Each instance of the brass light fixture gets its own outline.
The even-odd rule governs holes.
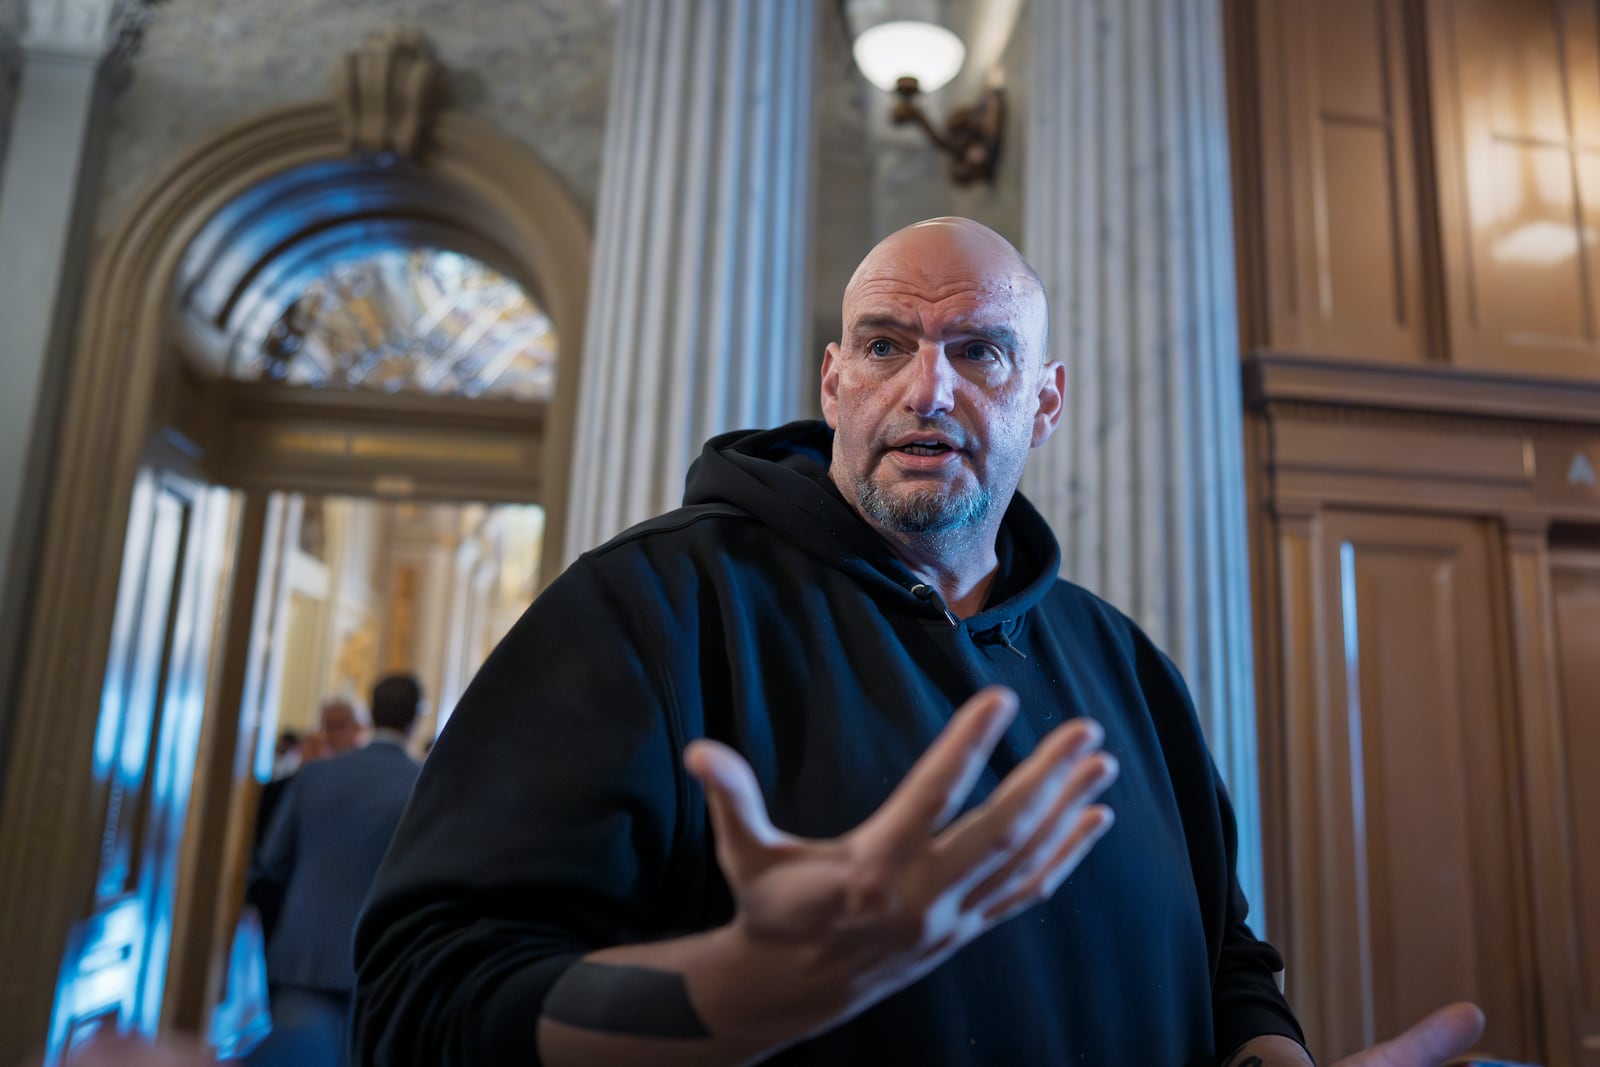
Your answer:
[[[856,63],[868,80],[884,91],[897,94],[889,116],[895,125],[913,123],[921,127],[935,145],[950,156],[949,171],[952,180],[961,185],[993,180],[1000,147],[1005,102],[1003,87],[993,82],[975,104],[952,110],[941,131],[922,108],[919,96],[939,90],[955,78],[965,59],[965,47],[955,34],[931,21],[893,20],[872,26],[857,34],[852,48]]]

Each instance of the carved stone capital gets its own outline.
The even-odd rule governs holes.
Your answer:
[[[403,27],[378,36],[344,55],[333,71],[332,93],[342,115],[345,142],[353,153],[368,155],[392,154],[404,158],[414,158],[425,148],[434,118],[443,102],[445,83],[443,69],[434,58],[432,47],[420,31]]]
[[[142,0],[28,0],[21,44],[25,51],[97,59],[116,52],[130,52],[136,43],[144,22],[145,6]]]

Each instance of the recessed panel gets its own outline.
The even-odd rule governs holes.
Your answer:
[[[1364,1001],[1371,1006],[1370,1033],[1344,1035],[1340,1047],[1319,1050],[1332,1058],[1355,1051],[1360,1042],[1396,1034],[1445,1002],[1471,998],[1486,1008],[1491,1024],[1484,1045],[1514,1059],[1539,1060],[1534,1036],[1524,1017],[1524,967],[1517,882],[1523,864],[1513,823],[1512,719],[1504,698],[1492,624],[1494,608],[1487,529],[1473,521],[1334,511],[1324,525],[1325,594],[1330,610],[1323,653],[1331,667],[1324,736],[1348,735],[1347,781],[1319,785],[1325,803],[1345,798],[1354,852],[1341,860],[1356,868],[1362,929],[1348,931]]]
[[[1483,187],[1478,197],[1477,232],[1482,278],[1478,289],[1485,326],[1502,335],[1520,335],[1529,339],[1570,339],[1575,343],[1593,334],[1581,249],[1585,236],[1577,226],[1578,210],[1573,182],[1573,161],[1566,147],[1498,141],[1484,153],[1488,171],[1478,176]]]
[[[1481,64],[1481,77],[1470,80],[1465,91],[1480,97],[1489,119],[1492,136],[1534,139],[1565,144],[1569,129],[1564,105],[1563,60],[1555,3],[1550,0],[1479,0],[1461,5],[1463,17],[1474,25],[1478,45],[1473,64]]]
[[[1378,0],[1350,0],[1341,4],[1321,3],[1314,5],[1314,38],[1319,102],[1324,114],[1332,113],[1376,119],[1386,117],[1389,105],[1386,81],[1382,7]]]
[[[1324,313],[1337,321],[1403,325],[1406,315],[1392,184],[1394,172],[1388,127],[1327,120],[1322,125],[1325,200],[1324,259],[1322,266],[1329,304]]]

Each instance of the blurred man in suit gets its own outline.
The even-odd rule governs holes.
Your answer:
[[[353,984],[352,937],[356,919],[420,768],[405,748],[421,708],[421,690],[414,676],[393,674],[375,685],[371,702],[372,735],[369,745],[306,764],[294,775],[274,813],[251,876],[255,888],[278,886],[283,894],[282,913],[267,943],[267,974],[273,989],[274,1032],[248,1059],[257,1066],[333,1067],[345,1063],[344,1028]],[[357,731],[328,731],[330,744],[336,739]]]
[[[315,760],[344,754],[361,746],[368,723],[367,712],[355,702],[344,698],[334,698],[324,702],[320,710],[318,733],[303,738],[287,729],[279,736],[272,780],[263,785],[258,801],[254,837],[252,863],[259,867],[261,850],[277,809],[301,766]],[[284,885],[255,878],[247,888],[246,902],[256,908],[265,935],[270,938],[275,930],[283,907]]]

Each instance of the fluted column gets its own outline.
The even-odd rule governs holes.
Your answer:
[[[1258,919],[1262,903],[1261,840],[1242,447],[1241,398],[1220,0],[1063,0],[1029,5],[1034,57],[1029,105],[1024,250],[1046,283],[1053,311],[1051,348],[1069,369],[1068,408],[1058,434],[1031,462],[1023,487],[1063,539],[1064,574],[1128,611],[1168,651],[1188,679],[1220,770],[1230,786],[1240,830],[1240,876]]]
[[[93,211],[88,209],[98,192],[109,99],[105,69],[117,44],[135,25],[137,6],[105,0],[30,0],[19,51],[20,74],[0,177],[0,380],[0,583],[0,703],[9,697],[22,642],[31,576],[38,566],[39,533],[75,315],[73,311],[85,278]]]
[[[582,363],[566,541],[568,558],[681,501],[684,474],[706,437],[731,428],[774,425],[804,411],[807,207],[815,8],[812,0],[621,0],[610,98],[589,313]]]

